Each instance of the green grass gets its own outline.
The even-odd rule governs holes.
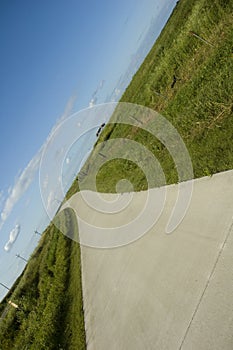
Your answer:
[[[232,101],[233,81],[232,77],[233,67],[233,51],[232,16],[233,4],[231,0],[181,0],[175,8],[171,17],[163,31],[122,97],[120,102],[129,102],[139,104],[157,111],[169,120],[182,136],[191,157],[195,178],[233,168],[233,105]],[[86,349],[82,297],[80,248],[78,244],[61,234],[52,222],[44,233],[37,248],[31,257],[23,273],[0,305],[0,313],[7,307],[7,301],[11,299],[21,307],[18,311],[10,307],[5,318],[0,324],[0,350],[15,349]],[[101,134],[92,153],[82,169],[86,173],[91,173],[97,162],[98,146],[104,153],[106,145],[101,145],[101,141],[120,138],[133,140],[149,149],[161,164],[167,183],[174,183],[178,181],[177,171],[173,160],[165,146],[151,135],[139,128],[118,124],[108,124]],[[100,169],[97,175],[97,189],[102,192],[115,192],[118,181],[127,178],[133,185],[136,191],[148,189],[148,184],[140,167],[128,160],[119,159],[107,162]],[[78,234],[77,224],[71,212],[67,211],[55,218],[66,231],[68,238]],[[76,179],[67,194],[68,198],[80,189]],[[84,188],[94,189],[88,178],[84,176],[81,181]],[[154,177],[149,187],[161,186],[162,182],[159,177]],[[192,30],[214,46],[209,45],[191,35]],[[180,79],[172,90],[171,85],[174,74]],[[148,170],[151,174],[153,169],[148,161]],[[119,140],[118,147],[124,147],[123,143]],[[123,186],[121,191],[128,191],[128,187]],[[141,119],[145,125],[149,121]]]
[[[190,155],[193,166],[195,178],[216,173],[233,168],[233,145],[232,141],[233,129],[233,104],[232,100],[233,82],[233,36],[232,31],[233,15],[233,1],[214,0],[210,2],[206,0],[191,0],[189,1],[180,1],[163,31],[138,71],[133,78],[131,83],[121,98],[121,102],[129,102],[145,106],[163,115],[178,131],[185,143]],[[167,183],[170,184],[178,181],[176,168],[171,156],[164,146],[157,140],[141,130],[117,124],[118,125],[108,125],[102,133],[97,143],[114,138],[122,137],[132,139],[141,144],[145,145],[158,159],[164,171]],[[148,185],[138,166],[132,165],[130,161],[116,160],[106,163],[100,170],[97,177],[97,189],[102,192],[115,192],[117,182],[123,178],[129,179],[137,191],[146,189]],[[97,153],[95,148],[82,170],[86,173],[90,173],[97,160]],[[79,190],[77,180],[68,193],[68,197]],[[190,34],[190,32],[195,32],[214,46],[205,43]],[[82,181],[84,188],[94,189],[86,177]],[[179,79],[173,89],[170,87],[175,74]],[[155,181],[150,187],[160,185]],[[142,123],[147,124],[146,120],[141,119]],[[104,148],[100,151],[104,154]]]
[[[25,270],[16,286],[1,304],[5,307],[8,300],[12,300],[19,305],[19,309],[10,308],[5,318],[0,325],[0,349],[33,349],[37,350],[42,349],[69,349],[73,350],[86,348],[85,341],[84,319],[82,305],[82,300],[80,250],[79,245],[59,232],[55,225],[51,224],[44,233],[39,245],[30,259]],[[66,229],[67,235],[71,232],[77,232],[76,221],[71,212],[67,210],[56,218],[61,226],[62,230]]]

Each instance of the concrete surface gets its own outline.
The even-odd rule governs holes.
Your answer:
[[[189,350],[233,350],[233,181],[233,170],[212,176],[195,180],[191,204],[180,226],[170,235],[165,235],[165,228],[176,198],[177,185],[168,186],[166,202],[162,215],[154,226],[145,236],[133,243],[122,247],[111,249],[96,249],[82,246],[82,272],[87,350],[172,350],[176,349]],[[146,194],[138,193],[131,204],[137,213]],[[156,190],[152,189],[151,194],[156,198]],[[92,219],[92,225],[99,221],[95,214],[96,221]],[[104,217],[101,213],[101,218],[104,222]],[[110,219],[106,216],[106,222]]]

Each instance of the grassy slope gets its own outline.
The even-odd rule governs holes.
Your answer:
[[[233,132],[233,105],[232,101],[233,81],[233,60],[232,49],[233,45],[232,24],[233,20],[232,16],[233,4],[231,0],[191,0],[187,1],[180,1],[171,18],[122,97],[120,102],[130,102],[146,106],[158,112],[167,118],[179,132],[187,147],[193,164],[195,178],[233,168],[233,145],[231,141]],[[171,157],[161,143],[142,132],[125,126],[116,126],[108,125],[102,133],[98,142],[121,136],[132,139],[145,145],[149,150],[153,152],[161,164],[165,174],[167,183],[177,182],[177,173]],[[97,175],[97,187],[99,191],[108,192],[114,192],[116,183],[123,178],[129,178],[134,185],[135,190],[142,190],[147,188],[147,183],[139,168],[126,161],[115,160],[105,164]],[[83,168],[84,172],[91,172],[91,166],[96,160],[95,149]],[[191,35],[191,30],[214,45],[212,47]],[[174,74],[180,79],[172,90],[171,85]],[[78,185],[74,184],[73,188],[69,191],[68,197],[78,190]],[[88,179],[84,187],[91,188]]]
[[[233,153],[232,136],[233,120],[231,99],[233,88],[232,74],[233,70],[232,43],[232,1],[222,0],[181,0],[168,23],[130,85],[120,100],[144,105],[158,111],[174,124],[185,141],[191,156],[196,177],[228,169],[233,168]],[[0,349],[85,349],[85,338],[82,300],[80,258],[79,245],[63,236],[52,223],[45,231],[37,248],[29,261],[22,275],[0,305],[0,312],[5,309],[9,298],[20,305],[20,310],[10,308],[4,320],[0,324]],[[124,126],[107,126],[101,135],[98,142],[111,138],[124,137],[131,138],[147,146],[156,156],[163,168],[168,183],[177,182],[177,175],[172,159],[162,144],[139,130]],[[97,176],[98,190],[114,192],[117,181],[123,178],[129,178],[136,190],[148,188],[142,171],[129,161],[118,160],[110,162],[103,167]],[[69,232],[77,232],[77,228],[68,211],[59,219]],[[210,46],[191,36],[188,31],[194,31],[215,45]],[[95,149],[84,166],[84,171],[91,171],[92,164],[95,160]],[[76,180],[67,195],[70,196],[79,189]],[[171,88],[173,73],[180,79],[172,90]]]
[[[42,349],[69,349],[73,350],[86,348],[85,341],[84,319],[83,316],[80,259],[80,249],[79,245],[60,233],[54,224],[50,224],[44,233],[36,250],[30,259],[22,276],[12,292],[5,299],[2,304],[5,308],[7,300],[12,300],[21,307],[17,310],[10,308],[5,319],[0,323],[0,349],[33,349],[37,350]],[[66,211],[55,220],[60,220],[62,226],[66,228],[67,232],[77,232],[77,227],[74,227],[76,221],[72,219],[70,212]]]

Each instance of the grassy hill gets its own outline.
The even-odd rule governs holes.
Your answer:
[[[151,108],[165,116],[176,128],[185,142],[191,157],[194,169],[194,176],[198,177],[233,168],[233,105],[232,101],[233,81],[232,77],[233,67],[233,53],[232,16],[233,4],[231,0],[180,0],[166,26],[122,97],[121,101],[136,103]],[[32,255],[24,271],[0,305],[0,312],[5,312],[0,322],[0,350],[25,349],[86,349],[82,297],[80,248],[78,244],[61,234],[52,222],[44,233],[35,251]],[[160,162],[165,173],[167,183],[177,182],[177,175],[173,160],[163,144],[138,128],[118,124],[106,126],[97,142],[119,137],[132,139],[147,146]],[[100,170],[97,179],[97,187],[99,191],[114,192],[116,183],[123,178],[129,178],[136,190],[146,189],[148,185],[142,171],[130,161],[115,160],[105,164]],[[78,234],[78,228],[69,211],[65,212],[55,219],[71,234]],[[83,171],[90,171],[95,159],[95,148],[84,166]],[[68,197],[79,190],[77,181],[75,181],[68,192]],[[7,304],[10,299],[20,306],[17,310]],[[177,78],[175,85],[171,88],[174,74]],[[87,181],[86,188],[90,186]]]
[[[233,82],[233,50],[232,17],[233,5],[232,1],[215,0],[210,2],[206,0],[192,0],[179,2],[163,31],[122,97],[120,102],[129,102],[139,104],[150,108],[162,114],[177,130],[183,139],[189,152],[194,170],[194,177],[199,177],[215,173],[233,168],[233,145],[231,141],[233,133],[233,104],[232,100]],[[141,130],[117,124],[107,126],[101,135],[98,142],[119,137],[132,139],[146,146],[158,159],[164,171],[167,184],[178,182],[177,172],[173,161],[168,151],[160,142]],[[133,183],[135,190],[142,190],[147,188],[147,183],[139,168],[129,162],[121,160],[115,160],[105,164],[101,169],[97,178],[97,189],[102,192],[114,192],[116,183],[122,178],[129,178]],[[91,172],[92,165],[96,160],[95,149],[85,164],[83,173]],[[79,188],[76,182],[67,195],[72,195]],[[174,74],[179,79],[171,89]],[[84,187],[90,188],[88,181]],[[190,33],[196,33],[200,39]],[[208,42],[202,42],[202,38]]]

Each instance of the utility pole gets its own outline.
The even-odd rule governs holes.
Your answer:
[[[42,234],[36,230],[33,232],[38,235],[42,236]]]
[[[21,256],[19,255],[21,254],[16,254],[16,258],[17,257],[26,262],[28,262],[28,260]]]

